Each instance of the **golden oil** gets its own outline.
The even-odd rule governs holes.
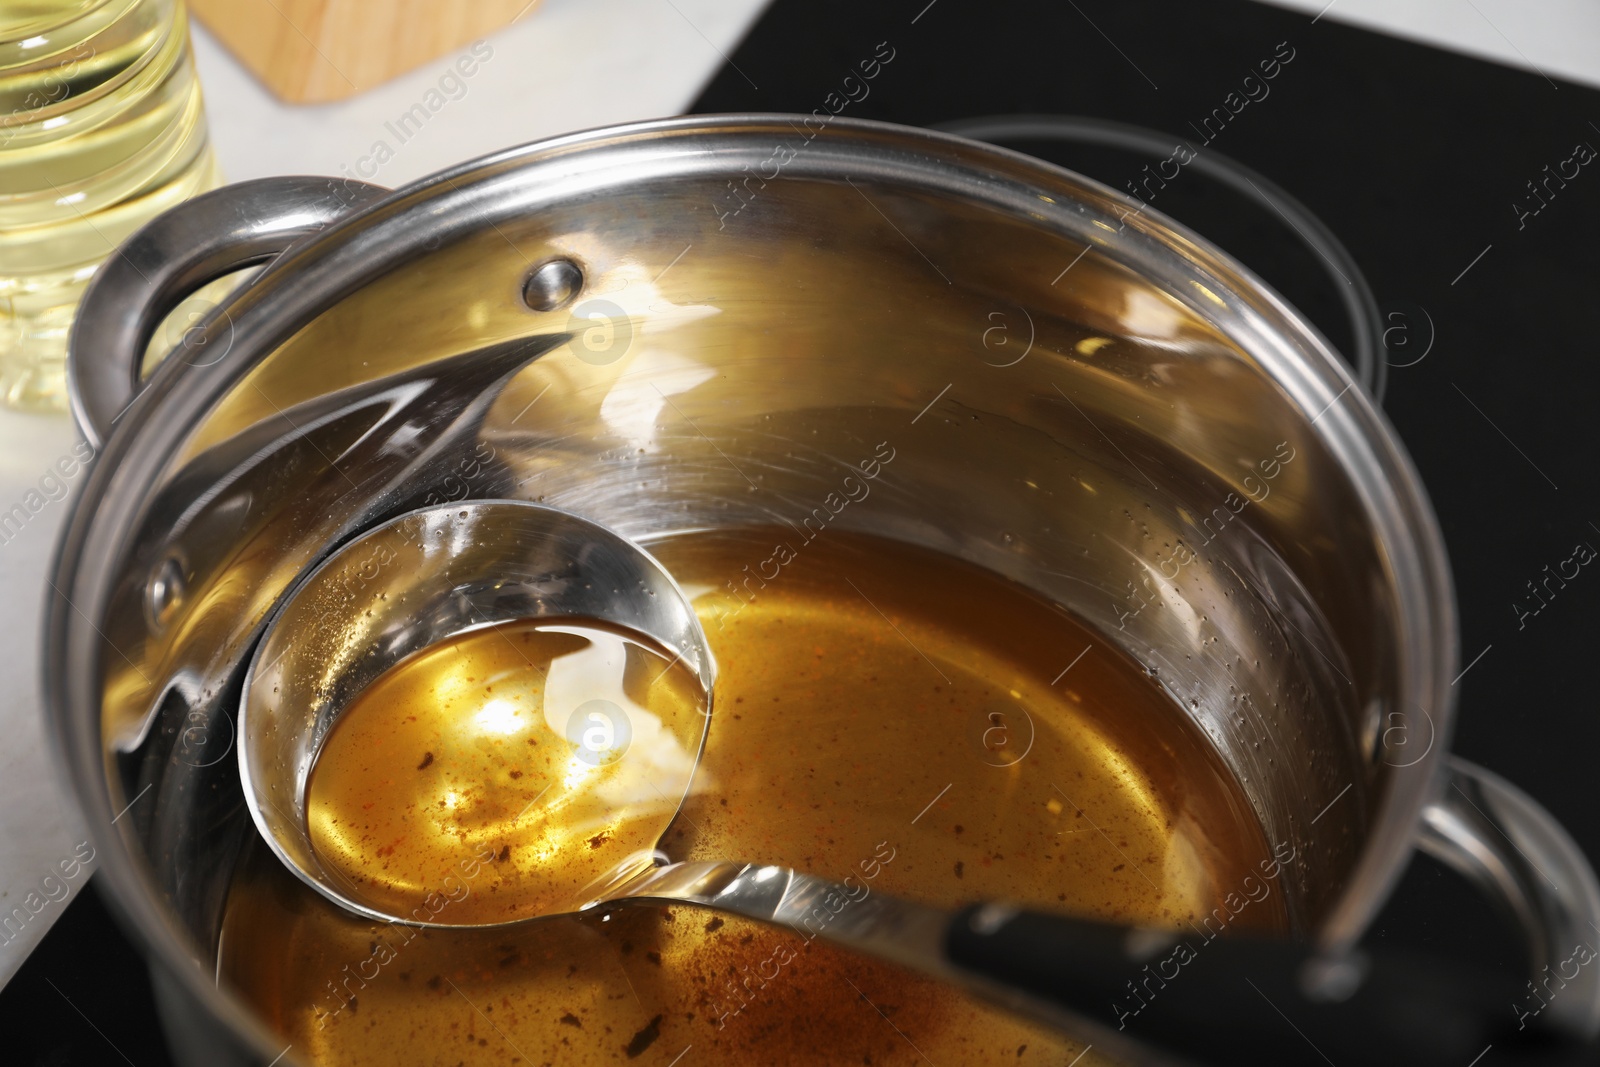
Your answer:
[[[1134,661],[1021,586],[948,557],[873,537],[833,531],[807,544],[788,528],[692,533],[649,545],[694,600],[719,667],[710,728],[692,792],[660,845],[669,859],[771,862],[938,907],[1002,899],[1133,924],[1197,928],[1272,855],[1239,785],[1185,714]],[[439,929],[369,921],[339,908],[297,880],[264,847],[255,847],[233,882],[219,950],[219,978],[240,992],[306,1063],[320,1066],[671,1063],[706,1065],[867,1063],[879,1067],[1105,1064],[1098,1050],[1006,1014],[946,984],[831,946],[822,938],[685,906],[626,905],[607,913],[492,928]],[[1236,927],[1285,931],[1288,914],[1277,891],[1237,914]],[[765,583],[730,583],[781,544],[791,549],[780,575]],[[416,742],[401,757],[373,764],[416,769]]]
[[[654,865],[653,853],[689,784],[705,727],[706,695],[693,673],[644,637],[588,620],[520,620],[465,632],[415,654],[385,671],[355,698],[328,735],[312,769],[308,792],[308,830],[313,849],[346,895],[385,914],[450,925],[484,925],[579,909],[610,883]]]
[[[208,139],[183,6],[174,0],[9,0],[0,10],[0,399],[13,406],[59,411],[65,407],[64,359],[67,335],[79,298],[98,265],[139,226],[181,200],[221,184]]]

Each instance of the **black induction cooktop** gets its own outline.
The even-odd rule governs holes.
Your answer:
[[[777,0],[699,97],[697,112],[828,112],[928,126],[989,115],[1084,116],[1152,128],[1242,163],[1292,195],[1336,234],[1370,284],[1383,325],[1383,406],[1420,470],[1445,532],[1460,600],[1462,635],[1456,751],[1522,785],[1564,823],[1591,857],[1600,857],[1594,764],[1600,760],[1600,724],[1586,680],[1600,580],[1584,571],[1536,600],[1529,588],[1573,556],[1576,544],[1600,545],[1594,373],[1600,262],[1587,235],[1600,233],[1600,168],[1588,166],[1600,144],[1600,92],[1244,0],[1034,2]],[[90,888],[73,903],[0,997],[0,1060],[26,1066],[107,1063],[155,1067],[167,1061],[142,963]],[[1138,195],[1234,254],[1302,309],[1343,351],[1351,350],[1351,329],[1325,257],[1305,245],[1300,227],[1221,185],[1177,170],[1154,155],[1016,136],[1004,142]],[[1370,937],[1513,974],[1523,966],[1511,929],[1468,886],[1427,858],[1416,858]],[[874,57],[879,65],[870,81],[844,81]],[[1478,1067],[1496,1067],[1508,1053],[1489,1048]]]

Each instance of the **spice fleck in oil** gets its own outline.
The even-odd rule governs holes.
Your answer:
[[[996,898],[1123,922],[1180,927],[1204,921],[1271,853],[1238,786],[1184,714],[1139,668],[1090,631],[1013,583],[946,557],[887,541],[837,532],[802,547],[776,580],[731,591],[728,582],[792,533],[758,530],[676,537],[650,547],[694,598],[719,665],[714,713],[694,788],[660,846],[672,860],[731,859],[772,863],[941,907]],[[716,1064],[1068,1064],[1083,1050],[1071,1040],[996,1010],[946,985],[830,946],[822,938],[682,906],[627,905],[610,912],[490,929],[444,929],[375,923],[340,910],[296,881],[260,847],[243,864],[227,906],[219,970],[310,1063],[324,1065],[672,1063]],[[1276,888],[1236,916],[1230,928],[1285,929],[1282,891]],[[491,865],[460,879],[465,902],[487,891]],[[419,758],[408,749],[395,763],[414,773]]]

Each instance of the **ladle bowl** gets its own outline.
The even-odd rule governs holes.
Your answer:
[[[690,757],[698,756],[707,728],[716,667],[700,623],[678,584],[648,552],[605,527],[557,509],[511,500],[478,500],[414,510],[382,524],[340,547],[299,584],[270,621],[245,678],[239,718],[239,762],[246,803],[266,843],[293,873],[336,904],[369,917],[428,925],[461,925],[460,921],[436,922],[430,909],[396,914],[318,854],[309,835],[307,802],[312,769],[329,734],[362,691],[388,669],[415,654],[467,632],[514,620],[581,619],[605,623],[650,639],[689,670],[704,690],[706,715],[693,724],[695,736],[678,738]],[[677,806],[688,787],[693,758],[667,781],[655,781],[663,805]],[[558,715],[581,753],[587,731],[580,716]]]

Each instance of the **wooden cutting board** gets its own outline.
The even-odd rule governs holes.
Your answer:
[[[349,97],[459,48],[516,20],[533,7],[538,0],[188,0],[192,13],[280,98],[291,103],[327,102]]]

